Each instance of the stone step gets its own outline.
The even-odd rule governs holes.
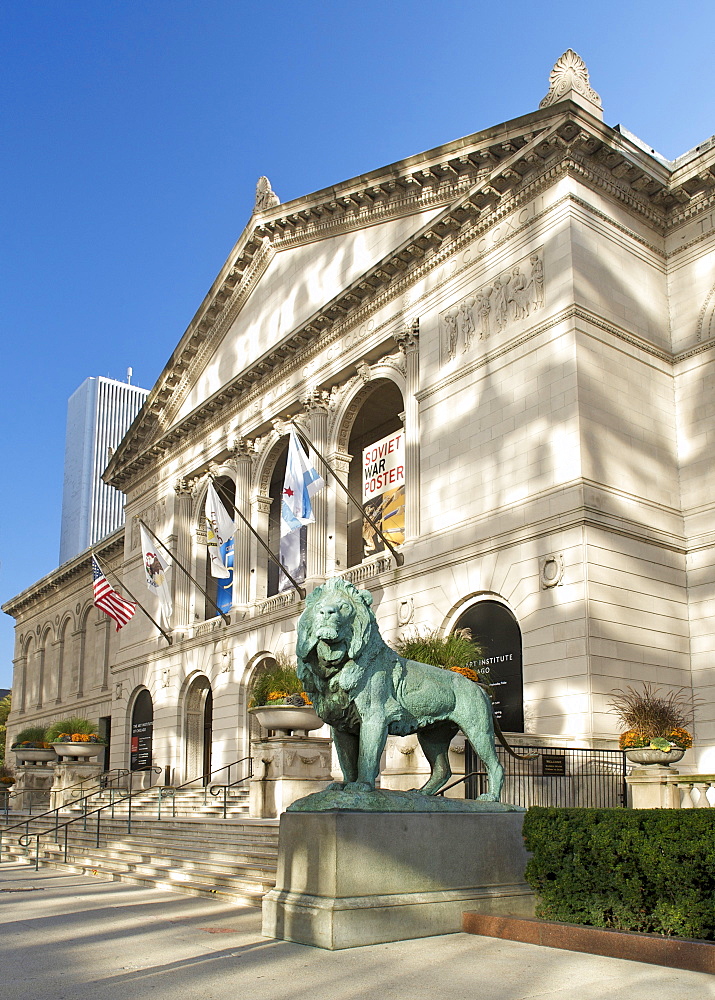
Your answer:
[[[237,880],[230,884],[214,884],[208,881],[177,880],[173,869],[157,870],[150,874],[142,874],[129,870],[116,870],[114,866],[107,863],[96,862],[91,857],[83,862],[77,861],[69,861],[65,863],[50,853],[41,854],[40,863],[54,866],[73,873],[107,877],[113,880],[137,885],[150,886],[170,891],[180,892],[185,894],[207,896],[242,905],[260,907],[264,893],[272,887],[272,883],[246,885],[244,880]],[[7,860],[34,862],[34,856],[19,854]]]
[[[91,864],[95,867],[100,866],[106,869],[135,871],[143,875],[159,872],[172,873],[168,876],[178,881],[205,881],[212,885],[227,884],[238,878],[252,884],[275,884],[277,858],[260,862],[244,861],[238,858],[215,862],[203,861],[196,859],[185,859],[178,855],[158,855],[150,851],[106,847],[97,849],[88,845],[73,845],[68,852],[68,861],[74,863]],[[53,856],[61,862],[64,849],[59,845],[47,844],[46,848],[47,856]]]
[[[55,844],[53,831],[47,832],[40,842],[40,863],[84,873],[96,874],[123,881],[160,887],[193,894],[220,896],[228,901],[259,905],[263,894],[275,885],[277,861],[278,821],[221,819],[198,817],[162,821],[133,817],[131,834],[126,834],[126,823],[120,818],[103,818],[100,830],[100,848],[95,847],[95,834],[90,816],[85,832],[79,819],[71,825],[67,845],[67,862],[64,862],[64,837],[61,830]],[[17,842],[21,830],[14,830],[3,838],[2,861],[19,860],[35,862],[35,843],[23,848]],[[44,832],[48,827],[47,819],[30,821],[30,832]]]
[[[93,853],[108,852],[128,857],[138,861],[149,859],[167,859],[177,866],[194,865],[207,868],[236,865],[276,868],[277,848],[273,844],[249,843],[240,845],[224,844],[222,849],[208,849],[198,843],[187,843],[180,840],[148,838],[134,836],[101,842],[99,848],[93,835],[88,834],[83,837],[78,836],[68,841],[68,849],[89,851]],[[49,837],[42,842],[41,847],[49,847],[55,842]],[[6,844],[3,849],[12,850],[18,845]],[[61,839],[59,843],[62,848],[65,842]]]

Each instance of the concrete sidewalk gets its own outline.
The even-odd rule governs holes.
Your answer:
[[[715,976],[671,970],[655,966],[459,934],[331,952],[265,939],[260,935],[260,911],[211,900],[75,875],[47,867],[36,873],[29,865],[0,865],[0,995],[11,1000],[211,1000],[347,1000],[351,998],[410,1000],[466,1000],[475,996],[487,1000],[571,1000],[708,1000],[715,997]]]

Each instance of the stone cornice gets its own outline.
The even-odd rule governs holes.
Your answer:
[[[675,206],[679,209],[692,197],[685,189],[671,190],[671,168],[568,100],[546,109],[314,194],[255,214],[105,472],[106,481],[124,489],[145,467],[219,411],[225,419],[225,404],[250,397],[275,369],[290,370],[289,362],[315,342],[327,343],[326,336],[347,318],[356,323],[366,307],[373,312],[408,275],[414,281],[422,266],[433,264],[440,251],[462,232],[494,223],[514,200],[515,191],[523,195],[570,171],[622,201],[662,236]],[[335,297],[280,343],[175,427],[171,425],[192,384],[238,315],[276,251],[441,206],[439,215]]]
[[[121,527],[111,535],[50,573],[2,605],[2,611],[16,619],[27,608],[35,605],[46,597],[55,594],[69,583],[77,582],[81,576],[89,587],[91,583],[91,556],[93,551],[107,561],[123,551],[125,528]]]

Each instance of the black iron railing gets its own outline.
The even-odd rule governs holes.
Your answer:
[[[625,807],[627,803],[627,782],[628,765],[623,751],[521,744],[514,747],[516,753],[537,752],[532,760],[515,760],[501,746],[497,746],[497,754],[505,772],[501,800],[520,806],[573,806],[602,808]],[[467,741],[465,748],[465,798],[477,798],[488,789],[487,775],[482,763]]]

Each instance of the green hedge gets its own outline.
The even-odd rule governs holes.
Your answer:
[[[533,855],[526,868],[526,878],[538,897],[536,915],[542,918],[592,926],[710,940],[715,939],[715,810],[652,810],[547,808],[535,807],[528,810],[523,826],[526,846]]]

